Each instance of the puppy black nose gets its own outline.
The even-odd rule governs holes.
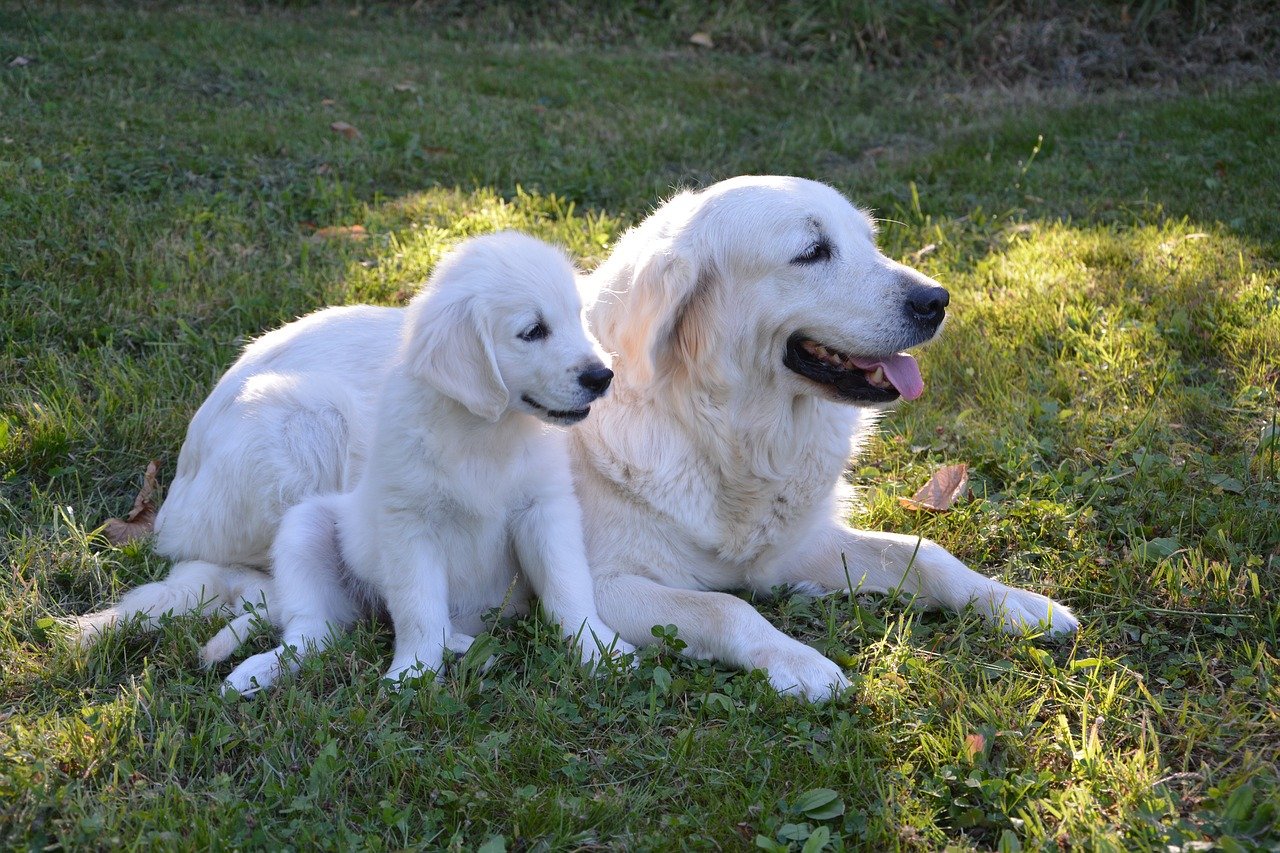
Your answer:
[[[906,303],[907,313],[912,319],[921,324],[935,326],[941,323],[945,316],[945,310],[949,303],[949,294],[947,290],[941,287],[920,285],[913,285],[908,292]]]
[[[585,371],[579,375],[579,381],[582,386],[597,395],[603,395],[608,388],[614,375],[613,371],[603,366],[599,366]]]

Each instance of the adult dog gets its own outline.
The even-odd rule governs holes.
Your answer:
[[[969,604],[1009,632],[1039,625],[1054,633],[1074,631],[1078,623],[1067,608],[1039,594],[1010,587],[972,571],[938,545],[915,537],[850,529],[841,519],[841,476],[851,451],[859,449],[886,403],[924,390],[913,359],[899,352],[935,337],[945,317],[947,292],[925,276],[884,257],[875,247],[872,221],[835,190],[814,181],[782,177],[742,177],[673,197],[625,236],[586,284],[600,294],[587,314],[594,334],[615,357],[613,390],[570,440],[599,612],[627,642],[652,643],[651,626],[676,624],[688,654],[766,671],[775,689],[817,700],[848,685],[838,665],[772,627],[749,603],[720,591],[745,588],[765,592],[783,583],[814,591],[900,591],[919,604],[961,609]],[[131,592],[116,608],[84,618],[82,638],[125,615],[199,606],[207,611],[260,593],[251,567],[266,568],[269,543],[284,510],[311,494],[342,489],[362,467],[372,423],[373,397],[383,381],[403,314],[396,309],[362,309],[354,313],[323,312],[266,336],[229,371],[193,421],[157,529],[157,550],[178,561],[168,579]],[[310,389],[321,383],[334,390],[329,406],[310,405]]]
[[[395,653],[386,677],[394,681],[415,670],[441,675],[444,648],[463,652],[481,629],[485,611],[525,612],[530,589],[588,662],[595,660],[599,646],[631,651],[597,616],[564,434],[541,424],[568,426],[584,420],[613,377],[586,332],[573,267],[563,253],[531,237],[509,232],[467,240],[440,262],[427,285],[406,309],[401,348],[393,359],[376,408],[367,464],[351,491],[309,497],[286,512],[272,550],[273,585],[268,612],[283,629],[283,645],[242,662],[225,683],[243,694],[269,686],[285,668],[295,670],[303,656],[326,647],[336,633],[370,610],[389,614],[395,631]]]

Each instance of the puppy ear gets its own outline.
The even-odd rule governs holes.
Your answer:
[[[471,300],[437,306],[428,298],[409,307],[411,312],[403,341],[401,356],[409,371],[431,385],[446,396],[458,401],[474,414],[490,422],[496,422],[509,405],[509,392],[501,377],[494,352],[490,330],[479,322]]]

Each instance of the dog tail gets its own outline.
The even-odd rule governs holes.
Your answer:
[[[239,609],[246,603],[255,604],[265,600],[270,583],[268,575],[249,568],[222,565],[199,560],[190,560],[177,563],[163,580],[142,585],[128,592],[113,606],[71,619],[74,641],[83,648],[96,643],[107,630],[118,623],[135,622],[148,630],[155,630],[162,615],[195,612],[206,616],[222,608],[233,607]],[[234,651],[235,644],[227,652]]]

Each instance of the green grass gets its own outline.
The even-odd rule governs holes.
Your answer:
[[[684,20],[646,19],[646,38],[518,36],[486,18],[437,27],[405,10],[93,7],[68,4],[0,6],[0,518],[6,567],[0,586],[0,839],[4,847],[476,847],[500,837],[509,849],[713,847],[1099,849],[1275,849],[1280,843],[1280,438],[1276,438],[1280,350],[1279,85],[1200,77],[1181,86],[1073,89],[994,85],[923,62],[889,71],[724,36],[732,51],[686,47]],[[854,523],[933,536],[978,569],[1071,602],[1085,622],[1073,641],[994,637],[973,614],[922,614],[878,597],[812,599],[786,592],[760,605],[775,624],[839,659],[857,686],[838,702],[815,708],[775,697],[761,676],[681,659],[676,636],[642,655],[637,671],[594,677],[578,672],[554,634],[533,619],[493,627],[498,667],[482,676],[465,660],[443,687],[389,694],[377,685],[390,650],[387,630],[366,624],[270,695],[244,703],[216,698],[224,670],[200,671],[195,652],[216,626],[179,616],[156,634],[122,631],[80,656],[54,618],[87,610],[167,567],[144,546],[110,547],[94,532],[104,519],[127,511],[148,458],[172,470],[188,419],[245,339],[324,304],[401,301],[448,247],[466,235],[514,226],[563,243],[588,267],[672,188],[751,172],[792,173],[827,180],[879,214],[885,250],[947,283],[955,307],[944,339],[923,355],[927,396],[900,407],[851,474],[867,498]],[[968,463],[975,495],[946,515],[914,515],[897,504],[941,464]],[[313,239],[315,228],[358,224],[369,230],[364,242]],[[360,128],[352,141],[329,130],[335,120]]]

